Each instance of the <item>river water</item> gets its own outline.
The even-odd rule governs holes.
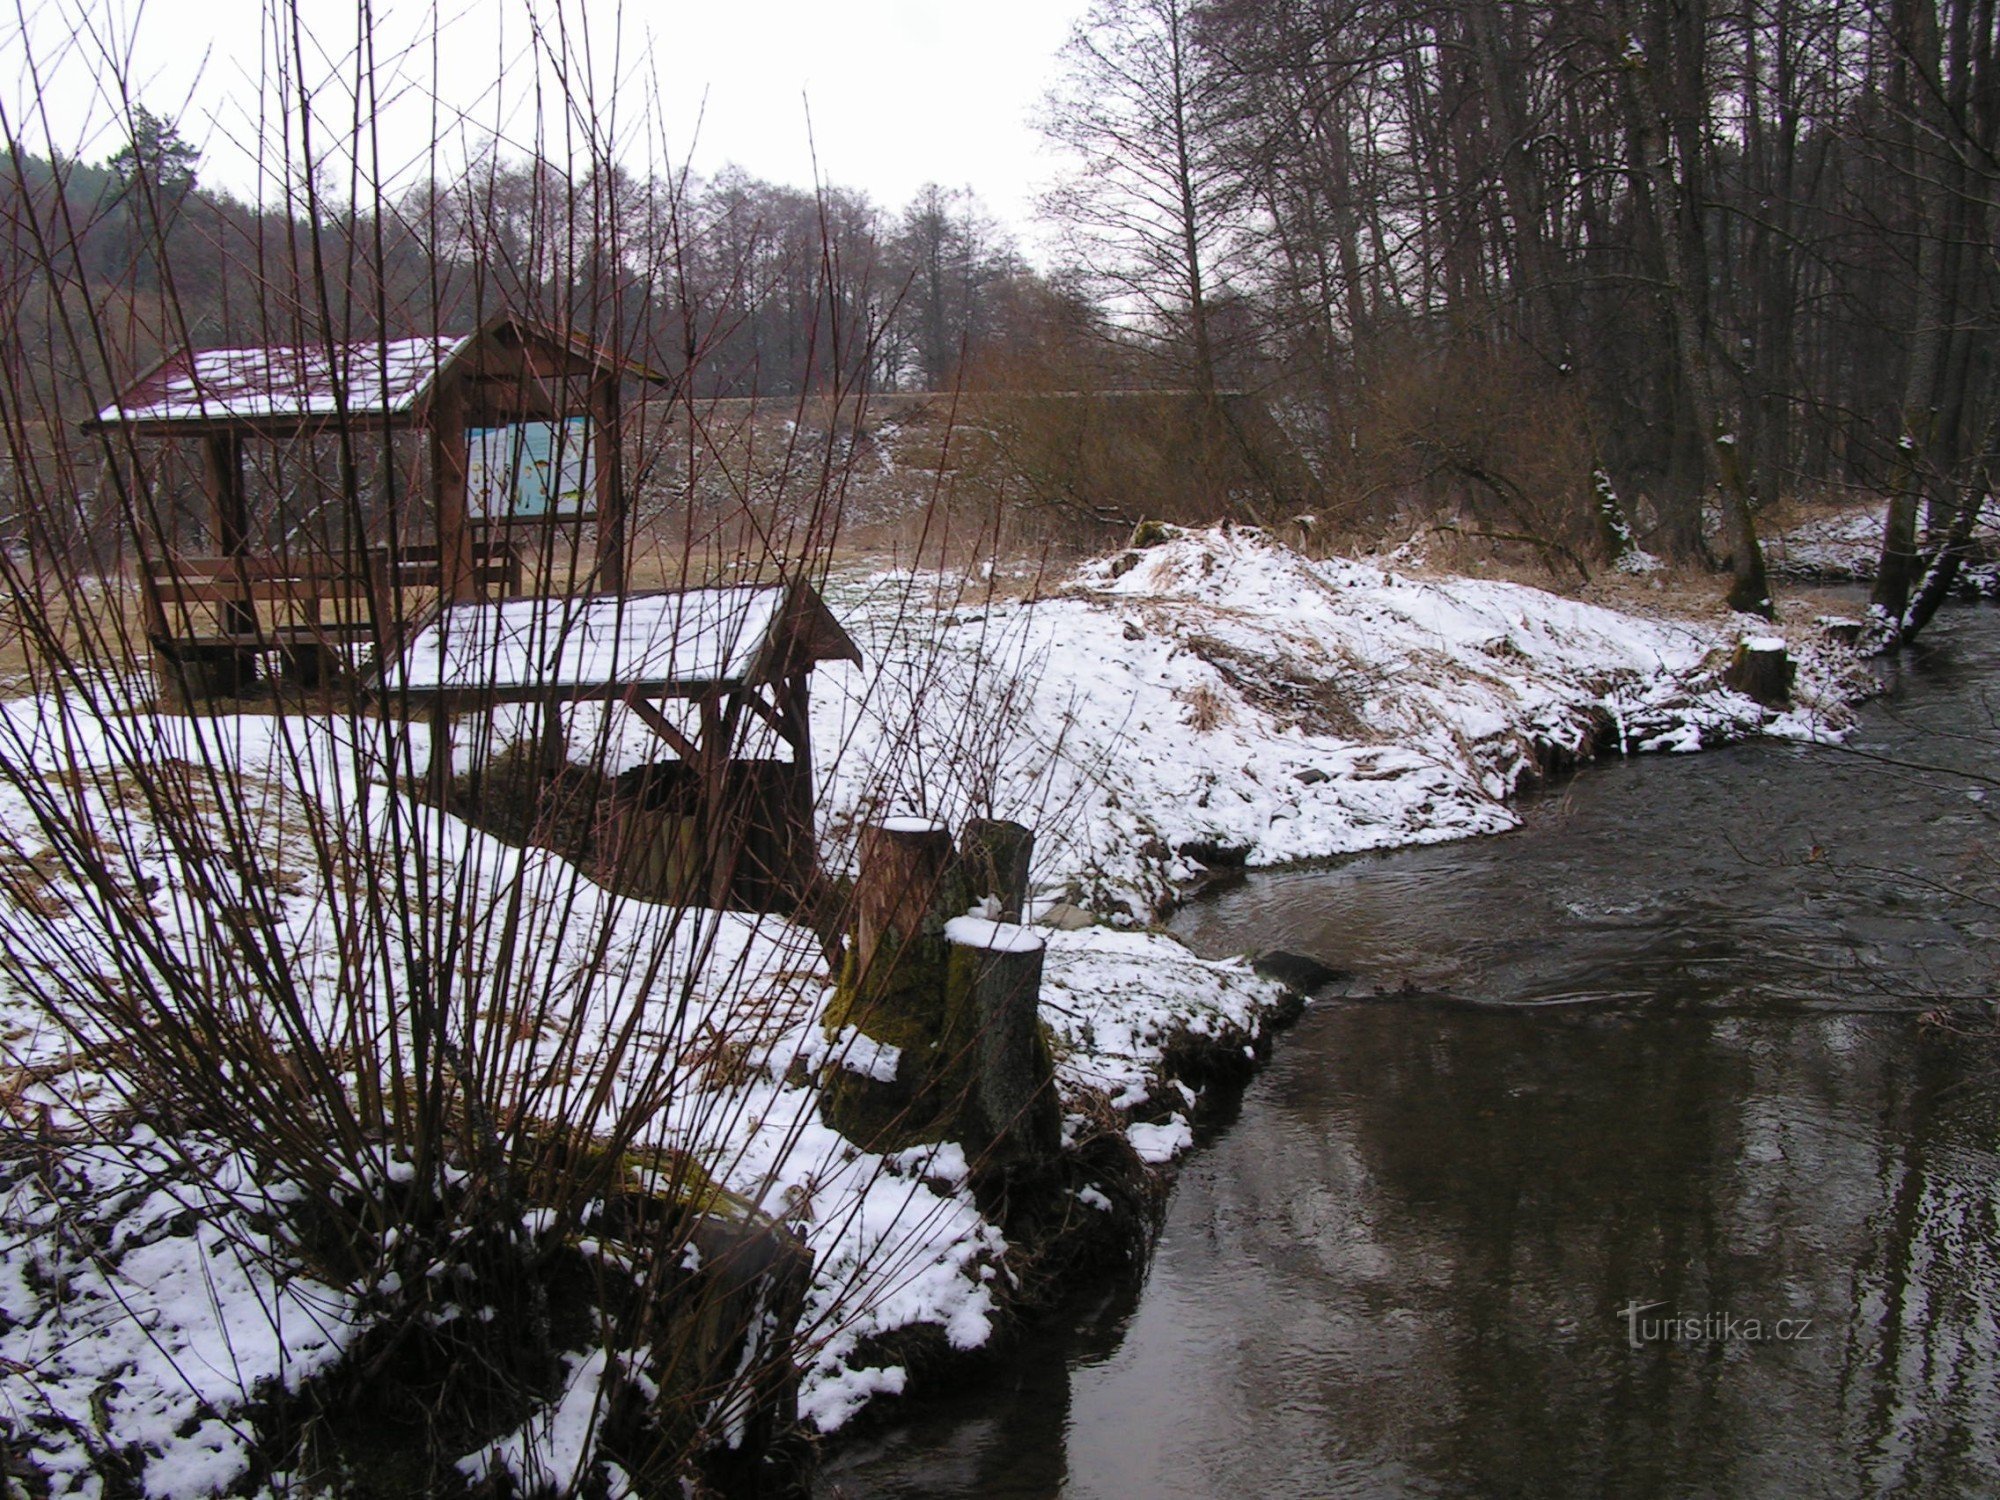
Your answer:
[[[1926,1024],[1923,1013],[1992,995],[2000,913],[1966,894],[1991,896],[2000,762],[2000,613],[1966,609],[1941,619],[1846,750],[1764,744],[1598,765],[1530,804],[1513,835],[1249,879],[1184,911],[1176,930],[1203,951],[1291,948],[1356,974],[1346,993],[1311,1006],[1244,1099],[1239,1117],[1186,1162],[1143,1286],[1101,1290],[960,1391],[846,1447],[820,1477],[821,1496],[2000,1495],[2000,1043]]]

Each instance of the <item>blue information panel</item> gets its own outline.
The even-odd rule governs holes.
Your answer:
[[[472,517],[490,520],[527,519],[587,515],[593,506],[595,473],[589,419],[576,416],[561,422],[531,422],[468,429],[468,506]]]

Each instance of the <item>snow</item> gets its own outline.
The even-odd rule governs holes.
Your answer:
[[[1163,1124],[1140,1123],[1131,1126],[1128,1131],[1128,1139],[1141,1160],[1153,1164],[1160,1164],[1171,1160],[1191,1145],[1193,1140],[1192,1130],[1183,1116],[1175,1115]]]
[[[838,580],[827,592],[871,666],[827,665],[815,677],[813,739],[828,864],[849,862],[859,827],[888,813],[953,828],[968,815],[1016,817],[1037,831],[1032,912],[1092,908],[1123,923],[1049,931],[961,916],[948,926],[954,943],[1044,954],[1042,998],[1069,1135],[1119,1117],[1142,1160],[1163,1165],[1190,1147],[1196,1092],[1166,1075],[1166,1057],[1188,1037],[1253,1052],[1283,996],[1240,960],[1208,961],[1144,925],[1209,858],[1263,864],[1498,831],[1515,823],[1507,798],[1550,748],[1688,749],[1747,734],[1837,735],[1839,666],[1810,635],[1787,644],[1800,663],[1799,706],[1774,718],[1718,677],[1748,622],[1641,619],[1514,585],[1402,575],[1343,560],[1314,561],[1241,529],[1180,533],[1122,566],[1091,564],[1054,598],[939,600],[944,581],[900,575]],[[830,1065],[893,1078],[898,1050],[820,1026],[830,981],[815,937],[772,916],[676,911],[610,895],[547,850],[514,848],[441,812],[389,798],[384,768],[425,764],[425,727],[292,714],[187,718],[93,713],[71,698],[0,703],[0,756],[20,774],[45,775],[97,826],[118,889],[147,892],[169,955],[199,971],[216,934],[175,848],[119,783],[132,765],[220,766],[278,870],[273,935],[301,982],[301,1023],[336,1036],[357,1010],[396,1025],[395,954],[358,972],[341,955],[357,892],[322,876],[299,819],[319,816],[344,846],[422,858],[464,908],[467,973],[524,962],[558,1024],[527,1026],[518,1044],[519,1086],[555,1103],[601,1087],[614,1109],[657,1067],[676,1085],[630,1149],[687,1148],[730,1192],[801,1232],[814,1257],[800,1407],[825,1432],[909,1378],[862,1355],[877,1336],[928,1323],[960,1350],[991,1338],[1010,1247],[974,1199],[963,1149],[952,1142],[885,1155],[861,1151],[821,1121],[811,1076]],[[251,1208],[287,1199],[224,1142],[186,1141],[208,1167],[195,1175],[125,1115],[87,1009],[59,1018],[11,984],[0,985],[0,1037],[26,1109],[45,1109],[63,1136],[46,1169],[29,1153],[0,1171],[0,1345],[8,1425],[59,1495],[97,1493],[97,1395],[149,1494],[201,1495],[248,1482],[252,1411],[274,1381],[292,1389],[335,1364],[369,1318],[362,1290],[317,1281]],[[439,685],[485,670],[576,684],[632,669],[740,675],[768,625],[777,591],[722,588],[677,606],[574,601],[556,624],[495,608],[405,659]],[[602,1351],[580,1350],[550,1400],[518,1428],[463,1456],[467,1478],[566,1474],[594,1461],[590,1411],[611,1368]],[[63,886],[41,915],[10,914],[9,972],[110,971],[88,890]],[[623,710],[591,705],[572,716],[572,740],[624,756],[664,751],[624,735]],[[0,848],[35,851],[43,835],[22,790],[0,777]],[[699,1042],[729,1038],[740,1066],[710,1072]],[[284,1045],[284,1028],[249,993],[233,999]],[[355,1173],[391,1179],[411,1169],[383,1153]],[[644,1021],[618,1067],[614,1041],[635,1014]],[[1111,1201],[1086,1184],[1078,1202],[1099,1210]]]
[[[598,1434],[600,1392],[610,1371],[610,1355],[600,1348],[586,1355],[567,1357],[568,1375],[559,1399],[515,1431],[459,1461],[457,1467],[473,1485],[485,1484],[499,1474],[506,1474],[530,1493],[545,1487],[556,1493],[571,1493],[582,1480]]]
[[[901,1048],[877,1041],[855,1027],[848,1027],[841,1030],[833,1040],[832,1051],[837,1065],[858,1075],[883,1083],[894,1082],[901,1059]]]
[[[337,1361],[357,1328],[354,1299],[303,1274],[280,1275],[291,1259],[283,1246],[239,1218],[233,1206],[257,1193],[249,1164],[219,1144],[197,1148],[213,1174],[207,1181],[185,1175],[143,1127],[122,1138],[68,1147],[39,1171],[29,1162],[8,1162],[0,1196],[7,1251],[0,1258],[0,1366],[11,1373],[0,1391],[0,1413],[50,1473],[52,1495],[97,1493],[90,1456],[97,1447],[133,1455],[147,1496],[176,1497],[216,1493],[248,1472],[253,1432],[227,1416],[268,1383],[292,1389]]]
[[[906,574],[830,583],[828,593],[869,664],[867,672],[832,664],[815,674],[813,742],[845,751],[819,771],[820,803],[836,859],[873,803],[957,822],[970,814],[1014,818],[1037,830],[1035,889],[1123,921],[1143,921],[1204,869],[1204,849],[1254,867],[1501,831],[1516,825],[1510,796],[1548,757],[1586,752],[1606,732],[1625,750],[1690,749],[1764,732],[1821,738],[1844,722],[1837,684],[1802,642],[1800,710],[1782,722],[1720,681],[1739,632],[1728,622],[1641,618],[1508,583],[1400,575],[1341,559],[1312,561],[1247,528],[1180,533],[1161,545],[1086,566],[1066,591],[1036,601],[964,598],[942,583],[938,611],[903,607],[916,584]]]
[[[467,341],[456,337],[414,337],[375,343],[211,349],[179,352],[98,414],[106,423],[333,415],[338,411],[407,413],[437,373]]]
[[[1030,927],[993,921],[973,916],[964,916],[947,921],[943,933],[947,941],[957,946],[1007,954],[1022,954],[1042,951],[1047,944],[1044,936]]]
[[[1768,566],[1774,575],[1830,582],[1872,580],[1879,565],[1887,512],[1886,501],[1816,511],[1767,537],[1765,545]],[[1989,499],[1973,530],[1972,554],[1961,568],[1959,592],[1989,598],[2000,595],[2000,565],[1993,560],[2000,545],[2000,500]]]
[[[608,595],[550,599],[528,598],[450,606],[417,634],[383,676],[387,691],[432,692],[562,688],[585,691],[634,684],[719,684],[741,682],[757,667],[787,598],[785,588],[774,586],[699,589],[652,595]]]

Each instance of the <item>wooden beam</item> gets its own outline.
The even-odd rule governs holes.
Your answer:
[[[686,736],[647,699],[634,695],[627,695],[622,701],[651,731],[668,744],[682,760],[699,773],[701,767],[702,753],[700,746]]]
[[[476,598],[477,588],[468,515],[467,475],[469,460],[464,406],[460,391],[442,392],[431,413],[430,432],[431,483],[440,568],[441,597],[456,602]]]
[[[790,744],[797,745],[795,731],[783,709],[766,702],[755,688],[744,688],[739,695],[742,703]]]
[[[595,470],[598,589],[607,592],[623,592],[627,584],[626,525],[622,479],[622,411],[618,379],[615,372],[594,382],[590,394],[593,440],[595,444]]]

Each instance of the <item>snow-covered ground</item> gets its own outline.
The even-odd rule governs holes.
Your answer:
[[[1720,671],[1751,622],[1642,619],[1509,584],[1393,575],[1355,562],[1309,560],[1247,530],[1193,532],[1088,565],[1051,597],[1002,601],[935,578],[851,578],[828,590],[867,662],[823,668],[815,683],[814,738],[829,859],[840,862],[860,821],[893,812],[1014,817],[1038,830],[1034,885],[1114,921],[1050,935],[1043,995],[1071,1132],[1122,1118],[1142,1159],[1165,1163],[1191,1143],[1192,1089],[1163,1075],[1168,1051],[1188,1036],[1254,1041],[1282,1001],[1243,961],[1209,962],[1144,926],[1181,884],[1212,862],[1264,864],[1490,832],[1513,824],[1507,798],[1537,766],[1604,741],[1632,750],[1684,750],[1753,733],[1819,738],[1841,730],[1845,661],[1828,641],[1800,632],[1796,706],[1774,714],[1721,686]],[[803,1231],[815,1256],[804,1411],[822,1431],[839,1427],[875,1393],[902,1390],[905,1371],[865,1356],[873,1336],[928,1323],[959,1349],[988,1339],[1009,1273],[1006,1242],[972,1200],[963,1153],[951,1144],[882,1157],[858,1151],[819,1120],[811,1074],[830,1059],[819,1019],[828,979],[811,936],[773,917],[681,913],[604,893],[551,853],[517,850],[455,819],[396,801],[380,785],[387,758],[423,764],[424,734],[301,716],[94,718],[71,700],[21,699],[0,713],[0,843],[33,868],[10,884],[15,965],[118,969],[94,934],[104,896],[64,885],[22,781],[41,777],[98,829],[116,890],[143,892],[170,951],[197,965],[216,934],[144,800],[119,793],[132,764],[219,765],[284,865],[273,938],[306,981],[306,1020],[332,1036],[356,1006],[393,1025],[395,964],[348,962],[355,895],[314,863],[301,809],[356,846],[422,851],[434,888],[454,892],[473,964],[499,950],[491,914],[524,893],[506,936],[558,1013],[510,1042],[522,1086],[627,1096],[657,1063],[682,1082],[641,1142],[689,1149],[726,1188]],[[0,987],[0,1021],[18,1149],[0,1171],[0,1423],[60,1494],[99,1495],[114,1468],[151,1496],[211,1494],[251,1473],[255,1401],[335,1364],[367,1318],[367,1287],[323,1284],[275,1231],[286,1193],[222,1141],[165,1157],[143,1112],[123,1107],[117,1056],[12,983]],[[481,1472],[537,1452],[577,1460],[573,1403],[559,1399],[521,1431],[466,1457]],[[606,737],[613,762],[661,750],[616,712],[573,724],[573,746]],[[619,1051],[619,1025],[663,988],[688,1002]],[[713,1069],[699,1042],[727,1035],[743,1066]],[[580,1350],[575,1383],[603,1376]]]
[[[1775,530],[1765,542],[1767,564],[1774,575],[1830,582],[1871,580],[1879,564],[1886,513],[1883,505],[1871,503],[1808,515],[1791,526]],[[1974,531],[1975,559],[1962,568],[1959,591],[1985,597],[2000,595],[2000,564],[1991,560],[2000,552],[2000,504],[1989,502]]]
[[[1630,751],[1690,750],[1755,733],[1820,738],[1846,723],[1841,655],[1811,625],[1792,632],[1802,671],[1794,708],[1776,715],[1722,686],[1721,672],[1741,637],[1768,633],[1766,622],[1639,618],[1510,583],[1399,574],[1347,560],[1312,561],[1252,530],[1184,532],[1159,545],[1089,563],[1056,595],[1032,602],[960,601],[943,618],[897,613],[911,582],[880,577],[837,594],[868,665],[822,670],[816,689],[815,740],[849,747],[822,775],[831,830],[887,800],[953,821],[974,810],[1017,819],[1038,829],[1037,883],[1111,916],[1143,920],[1209,861],[1263,865],[1496,832],[1514,826],[1509,796],[1549,754],[1587,752],[1600,736]]]

